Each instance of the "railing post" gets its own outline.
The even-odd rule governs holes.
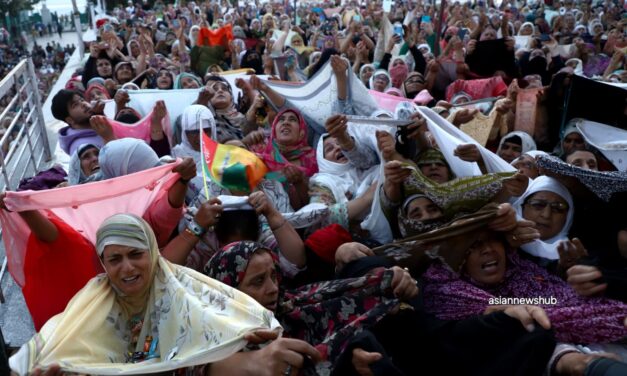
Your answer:
[[[28,66],[28,70],[29,80],[31,84],[34,91],[34,100],[36,108],[37,114],[37,123],[36,125],[40,132],[45,146],[44,151],[46,157],[46,161],[50,161],[52,158],[51,147],[49,143],[45,121],[43,113],[42,104],[40,94],[38,88],[38,83],[34,65],[32,58],[29,57],[27,62]]]

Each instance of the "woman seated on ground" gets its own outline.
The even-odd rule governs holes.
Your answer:
[[[539,303],[546,311],[558,341],[563,342],[590,344],[620,341],[625,338],[625,319],[627,315],[627,304],[604,298],[582,298],[560,278],[549,273],[532,262],[522,259],[505,241],[504,236],[487,229],[476,234],[476,240],[469,250],[460,275],[438,262],[431,266],[423,276],[425,309],[441,319],[457,320],[505,308],[522,303],[516,301],[501,303],[500,298],[544,298]],[[518,227],[511,233],[517,236],[529,235],[526,229],[522,233]],[[590,361],[584,357],[575,360],[583,367]],[[558,364],[567,357],[562,357],[558,363],[550,366],[558,370],[567,365]],[[559,374],[571,374],[563,369]]]
[[[561,241],[569,242],[568,234],[573,222],[574,212],[574,205],[572,197],[567,188],[554,178],[546,176],[539,176],[531,182],[527,190],[514,204],[517,213],[520,218],[534,222],[533,226],[540,234],[539,239],[522,245],[521,249],[540,265],[545,267],[552,271],[563,273],[570,266],[560,262],[560,251],[565,245],[560,245]]]
[[[115,214],[102,224],[97,233],[96,248],[106,273],[94,278],[74,298],[63,313],[50,320],[31,342],[25,345],[10,360],[11,368],[21,374],[38,372],[36,368],[58,363],[66,370],[97,374],[111,368],[141,371],[145,367],[147,372],[163,372],[186,367],[199,367],[191,371],[204,375],[259,371],[274,375],[283,372],[289,363],[294,368],[301,368],[305,357],[309,357],[315,362],[321,358],[318,352],[303,341],[279,339],[260,350],[239,352],[251,339],[257,343],[277,338],[277,333],[269,330],[280,328],[272,314],[248,296],[192,270],[172,264],[160,257],[155,237],[149,225],[139,217],[127,214]],[[53,365],[52,372],[59,369]],[[146,365],[141,363],[151,359]]]
[[[319,172],[313,175],[309,182],[310,202],[320,202],[329,206],[331,214],[328,219],[328,223],[322,223],[323,226],[332,223],[338,223],[348,230],[351,223],[356,224],[369,213],[376,186],[375,178],[378,174],[379,161],[372,158],[370,153],[362,153],[361,148],[347,130],[347,118],[343,115],[334,115],[327,120],[326,127],[329,133],[322,136],[322,141],[317,144],[316,156]]]

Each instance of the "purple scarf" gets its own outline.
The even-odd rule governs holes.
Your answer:
[[[627,304],[606,298],[580,297],[566,282],[530,261],[522,259],[513,251],[508,253],[508,266],[503,283],[491,286],[482,286],[467,275],[458,276],[441,264],[433,264],[423,276],[425,284],[424,297],[426,310],[441,319],[458,320],[483,313],[489,304],[490,298],[499,297],[524,298],[544,297],[546,300],[553,296],[557,301],[556,305],[537,304],[544,308],[550,320],[558,341],[572,343],[605,343],[619,340],[627,336],[623,321],[627,315]]]

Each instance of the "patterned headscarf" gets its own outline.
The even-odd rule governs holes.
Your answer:
[[[398,227],[402,238],[410,237],[434,230],[444,225],[449,220],[443,216],[438,218],[426,220],[417,220],[408,217],[408,205],[414,200],[421,198],[425,198],[430,200],[426,194],[412,194],[406,199],[398,212]]]
[[[304,119],[298,110],[292,109],[286,109],[277,114],[273,122],[271,130],[270,138],[264,151],[259,155],[263,160],[271,171],[275,171],[280,170],[287,166],[292,164],[293,161],[300,160],[301,164],[299,168],[309,177],[318,172],[318,168],[316,159],[315,150],[307,144],[307,127]],[[295,114],[299,121],[299,128],[303,135],[301,139],[294,145],[288,146],[280,145],[276,140],[276,126],[278,125],[280,117],[287,112],[291,112]]]
[[[278,256],[262,244],[252,241],[239,241],[227,245],[220,251],[214,254],[204,268],[204,273],[214,279],[233,287],[238,288],[244,278],[250,260],[254,254],[260,251],[267,251],[272,257],[277,273],[277,283],[280,283],[280,272]]]

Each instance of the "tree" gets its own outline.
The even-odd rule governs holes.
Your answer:
[[[16,18],[21,10],[33,10],[33,5],[37,4],[40,0],[0,0],[0,11],[4,15],[8,14],[13,20],[17,20]]]

